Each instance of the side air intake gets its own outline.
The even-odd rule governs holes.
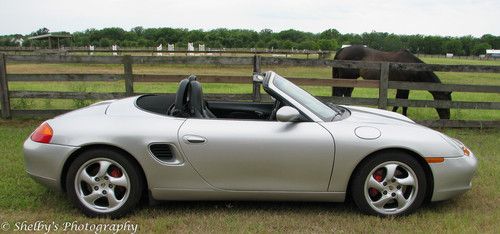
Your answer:
[[[150,146],[150,150],[151,152],[155,157],[161,161],[167,162],[172,161],[174,157],[171,146],[167,144],[151,144]]]

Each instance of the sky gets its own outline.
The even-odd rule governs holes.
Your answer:
[[[83,1],[65,0],[0,0],[0,35],[20,33],[27,34],[47,26],[52,32],[61,31],[76,32],[91,28],[120,27],[128,30],[136,26],[151,27],[166,27],[211,30],[216,28],[247,29],[259,30],[270,29],[277,31],[292,29],[317,33],[333,27],[342,33],[385,32],[400,34],[414,34],[452,36],[472,35],[479,37],[484,34],[500,35],[500,0],[484,0],[480,1],[464,0],[337,0],[229,0],[208,1],[198,0],[87,0]]]

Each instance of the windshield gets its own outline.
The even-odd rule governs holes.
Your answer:
[[[286,79],[276,74],[273,83],[278,89],[285,93],[310,111],[312,112],[324,121],[331,121],[335,117],[337,113],[332,109],[314,97],[306,91],[302,89]]]

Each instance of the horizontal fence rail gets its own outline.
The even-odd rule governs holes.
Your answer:
[[[428,83],[389,81],[390,71],[428,71],[463,72],[500,73],[500,66],[446,65],[352,61],[266,57],[218,57],[204,56],[188,57],[116,56],[76,56],[54,55],[0,55],[0,83],[2,110],[2,118],[8,118],[14,116],[50,116],[66,112],[70,110],[11,110],[10,105],[10,98],[67,99],[87,99],[94,100],[117,99],[140,94],[134,91],[134,83],[161,82],[179,82],[187,75],[141,74],[133,73],[133,64],[189,64],[242,65],[253,66],[253,73],[260,73],[263,66],[301,66],[345,68],[375,70],[380,73],[380,80],[366,80],[311,78],[300,78],[288,77],[290,81],[298,85],[307,86],[350,87],[379,89],[379,98],[364,98],[317,96],[320,100],[349,105],[362,105],[377,106],[383,110],[390,106],[439,108],[468,109],[500,110],[500,102],[481,102],[459,101],[390,99],[387,94],[389,89],[419,90],[452,92],[496,93],[500,95],[500,86]],[[73,63],[96,64],[122,64],[124,68],[123,74],[7,74],[5,63]],[[8,82],[38,82],[70,82],[74,81],[115,82],[120,81],[125,83],[125,92],[72,92],[34,91],[9,91]],[[199,75],[197,79],[204,83],[253,84],[252,94],[205,94],[208,100],[229,100],[252,101],[272,101],[266,93],[261,95],[260,86],[252,81],[252,76],[237,76]],[[426,126],[437,127],[500,127],[500,121],[439,120],[419,121]]]
[[[115,51],[111,48],[97,48],[91,49],[83,47],[74,47],[54,49],[27,47],[0,47],[0,52],[12,52],[16,53],[20,52],[43,53],[57,53],[61,54],[80,53],[132,53],[148,53],[155,54],[159,53],[170,54],[241,54],[262,55],[269,54],[292,55],[294,54],[299,55],[307,55],[316,54],[321,56],[324,55],[330,55],[336,51],[309,50],[287,49],[258,49],[236,48],[228,48],[224,49],[218,48],[212,48],[189,50],[185,48],[179,48],[175,50],[161,49],[159,51],[157,47],[137,48],[117,48]]]
[[[218,57],[206,56],[184,57],[170,57],[164,56],[160,57],[142,56],[132,56],[132,63],[137,64],[181,64],[204,65],[208,64],[215,65],[253,65],[254,58],[250,57]],[[380,66],[381,62],[374,62],[339,60],[312,59],[310,60],[293,58],[260,57],[261,66],[322,66],[341,68],[365,69],[380,70]],[[74,63],[97,64],[124,64],[123,58],[127,56],[76,56],[54,55],[8,55],[6,58],[8,62],[37,63]],[[484,65],[453,65],[431,64],[409,63],[390,63],[390,70],[411,71],[430,71],[453,72],[495,73],[500,73],[500,66]]]

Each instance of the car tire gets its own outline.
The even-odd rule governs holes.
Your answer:
[[[380,216],[400,216],[410,214],[420,207],[426,197],[427,189],[427,179],[424,170],[419,162],[411,155],[403,151],[394,150],[378,153],[369,158],[361,164],[354,175],[351,185],[351,195],[353,200],[360,210],[368,214]]]
[[[66,187],[67,193],[70,199],[75,206],[81,209],[84,214],[90,217],[100,217],[119,218],[127,214],[137,205],[141,198],[143,189],[142,176],[135,163],[130,160],[122,153],[112,150],[111,149],[93,149],[85,151],[78,155],[69,167],[66,179]]]

